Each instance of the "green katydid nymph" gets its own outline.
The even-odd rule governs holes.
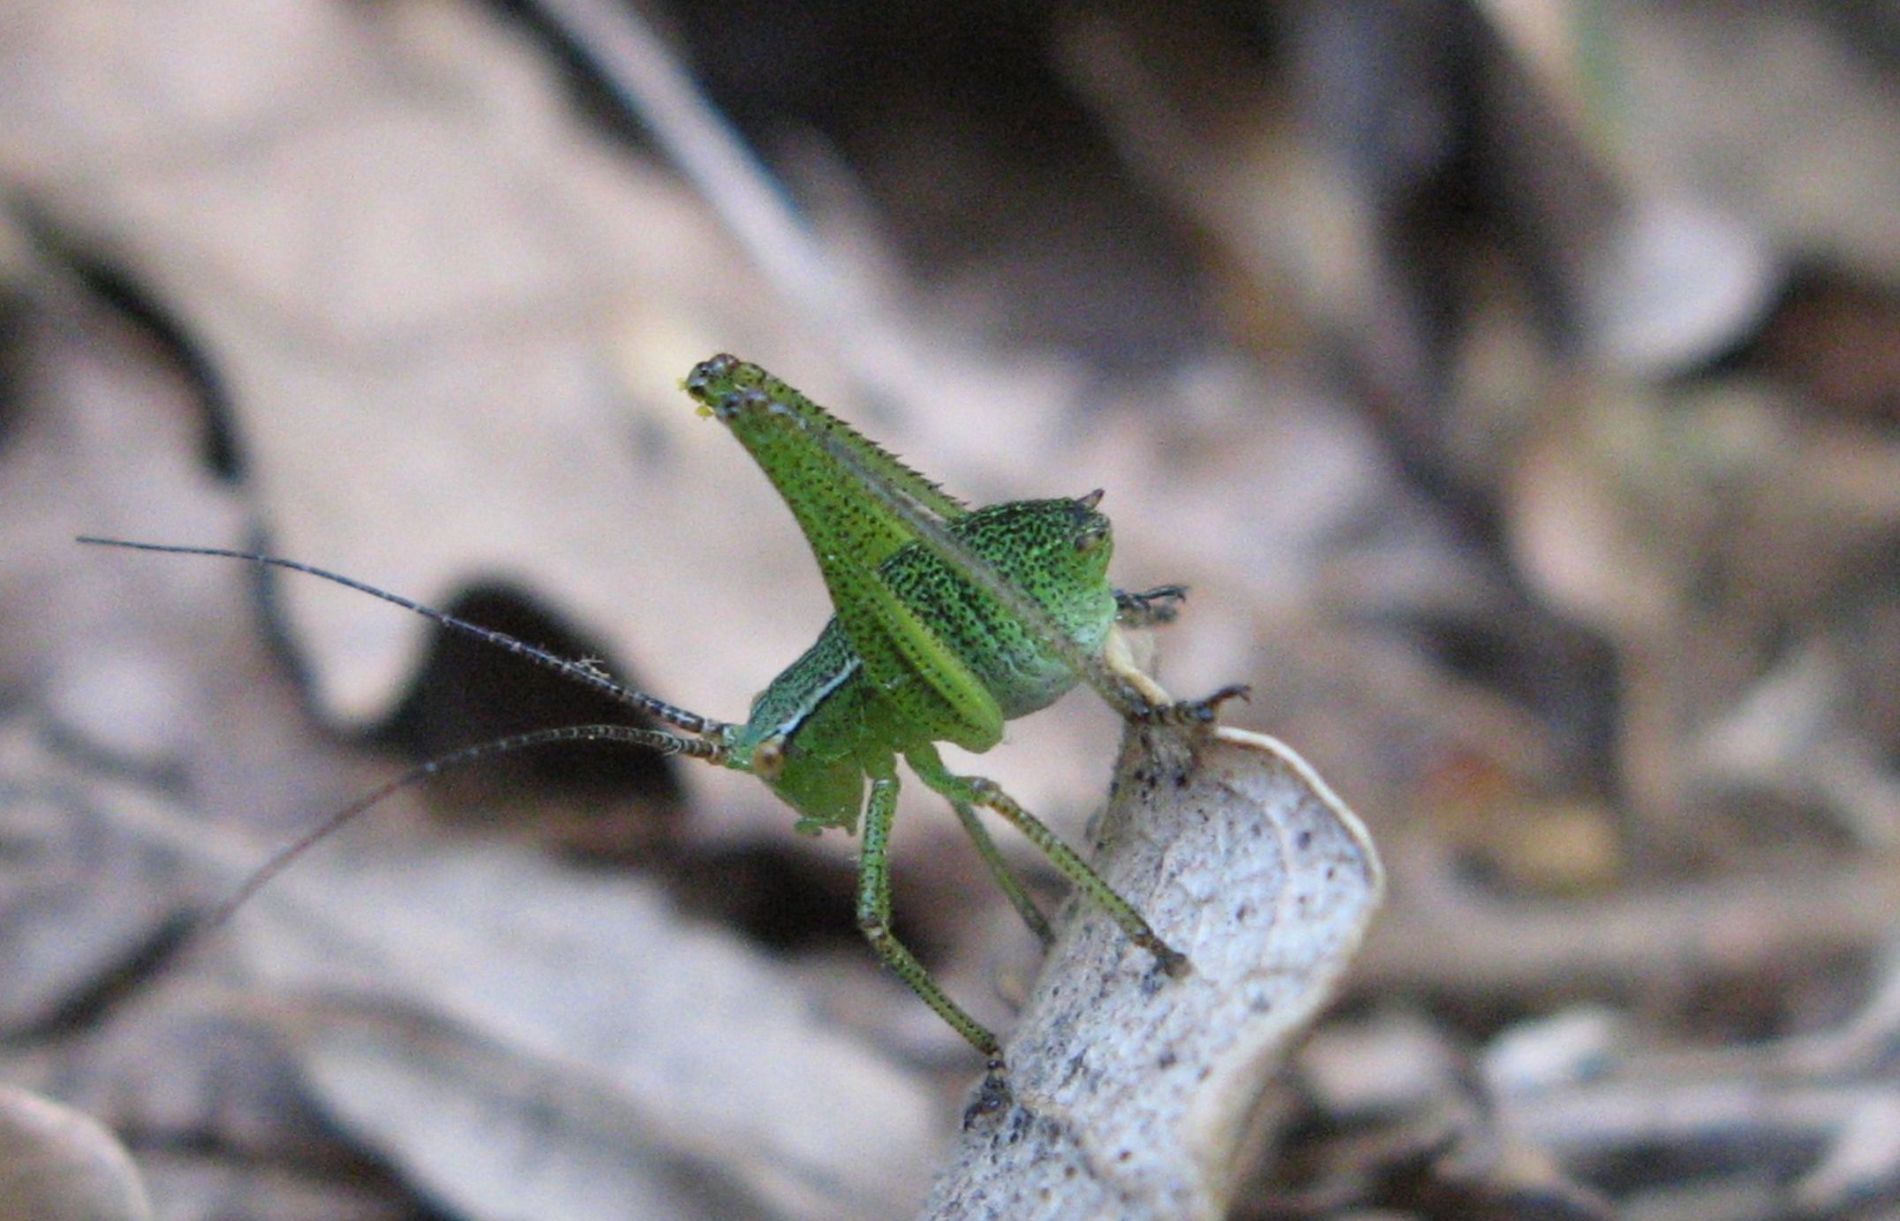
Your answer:
[[[1115,625],[1170,620],[1184,592],[1178,585],[1125,594],[1109,584],[1110,523],[1098,508],[1103,493],[969,508],[789,386],[753,365],[722,354],[699,364],[682,383],[701,411],[725,424],[757,462],[791,510],[812,548],[836,611],[813,645],[757,696],[744,723],[717,722],[618,683],[589,663],[574,661],[324,569],[256,553],[86,538],[79,541],[154,551],[232,557],[313,575],[371,594],[598,689],[673,729],[593,725],[552,728],[475,746],[429,761],[324,821],[268,861],[213,918],[220,919],[310,844],[405,783],[501,751],[558,741],[613,741],[693,757],[757,776],[798,814],[797,829],[814,834],[831,827],[861,834],[856,916],[867,941],[894,972],[1000,1072],[1001,1048],[995,1036],[952,1000],[892,932],[888,844],[898,791],[897,759],[950,803],[1006,896],[1046,944],[1050,926],[1009,868],[975,811],[989,809],[1015,827],[1169,974],[1183,974],[1188,963],[1075,852],[990,780],[951,773],[936,751],[942,741],[981,753],[1000,742],[1005,721],[1039,710],[1085,680],[1130,719],[1204,722],[1243,688],[1227,688],[1202,701],[1167,704],[1104,654]]]

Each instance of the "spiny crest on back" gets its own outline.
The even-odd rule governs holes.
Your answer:
[[[910,495],[948,519],[969,512],[967,504],[944,490],[941,485],[912,468],[899,457],[761,367],[723,352],[698,364],[681,383],[684,390],[700,404],[699,412],[729,421],[740,412],[750,410],[776,410],[793,415],[806,427],[818,429],[838,440],[871,469],[898,480]]]

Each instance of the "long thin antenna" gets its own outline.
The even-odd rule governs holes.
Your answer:
[[[385,590],[329,570],[268,554],[221,548],[148,543],[82,535],[75,540],[80,543],[159,553],[229,558],[311,575],[412,611],[440,625],[488,643],[605,694],[619,702],[690,733],[716,736],[729,727],[726,723],[693,713],[611,679],[595,667],[564,658],[507,634],[484,627]]]
[[[233,894],[212,908],[192,931],[201,936],[224,924],[245,903],[303,853],[347,823],[401,789],[428,778],[487,757],[550,744],[599,741],[641,746],[669,755],[678,754],[719,762],[726,752],[719,744],[705,738],[687,738],[661,731],[612,724],[590,724],[547,729],[516,734],[462,748],[418,764],[359,799],[330,814],[273,853]]]

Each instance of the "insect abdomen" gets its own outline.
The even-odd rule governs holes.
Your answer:
[[[1099,650],[1115,617],[1114,594],[1105,574],[1110,546],[1107,519],[1075,500],[1015,501],[979,509],[950,524],[950,530],[1008,579],[1033,596],[1084,651]],[[1044,708],[1076,685],[1080,678],[1042,635],[921,545],[911,544],[885,562],[879,574],[939,634],[992,694],[1007,720]]]

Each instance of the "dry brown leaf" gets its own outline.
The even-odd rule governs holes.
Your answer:
[[[154,1214],[127,1150],[108,1130],[86,1115],[35,1094],[0,1083],[0,1219],[7,1221],[146,1221]]]
[[[275,997],[303,996],[320,1008],[357,998],[372,1020],[340,1024],[310,1018],[297,1041],[319,1098],[354,1133],[468,1215],[572,1215],[571,1204],[622,1188],[669,1200],[693,1182],[702,1201],[743,1199],[784,1215],[884,1216],[903,1209],[919,1193],[941,1115],[925,1080],[831,1020],[803,977],[727,932],[682,918],[649,881],[582,874],[510,845],[479,843],[338,864],[309,861],[260,895],[236,924]]]
[[[1001,1110],[972,1117],[952,1162],[940,1174],[925,1212],[933,1217],[1016,1217],[1038,1213],[1057,1200],[1063,1216],[1223,1217],[1254,1148],[1251,1115],[1294,1039],[1332,995],[1377,908],[1384,884],[1380,862],[1361,823],[1296,755],[1272,739],[1224,728],[1215,735],[1173,730],[1131,731],[1118,770],[1099,862],[1106,879],[1147,915],[1160,935],[1188,955],[1194,972],[1170,981],[1099,912],[1084,913],[1065,930],[1006,1047],[1011,1098]]]
[[[80,783],[59,764],[50,765],[36,736],[15,717],[0,723],[0,979],[0,1031],[10,1036],[51,1026],[69,1009],[95,993],[159,940],[182,906],[171,864],[119,829],[108,794]]]

